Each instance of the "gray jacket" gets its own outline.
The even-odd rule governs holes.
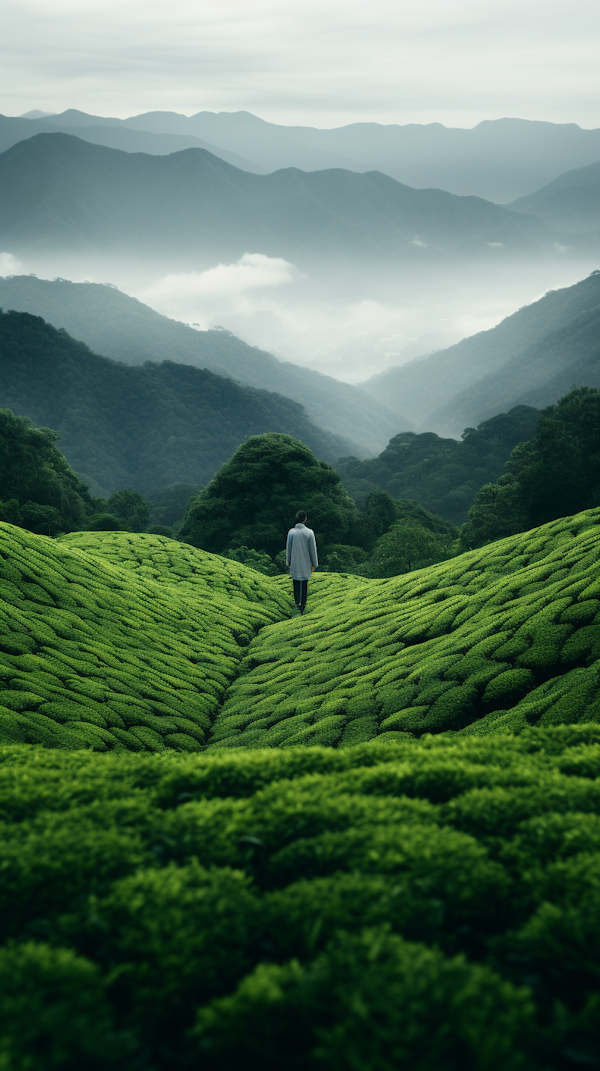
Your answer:
[[[314,532],[302,523],[298,523],[288,532],[286,550],[286,563],[289,568],[292,578],[296,580],[309,580],[312,574],[312,567],[318,567],[317,547]]]

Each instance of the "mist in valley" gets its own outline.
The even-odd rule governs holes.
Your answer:
[[[18,257],[5,252],[0,260],[0,271],[4,276],[34,273],[41,278],[110,283],[164,315],[204,331],[219,326],[275,356],[355,385],[382,371],[445,348],[468,336],[490,329],[524,305],[532,303],[549,290],[571,286],[600,265],[600,256],[574,257],[557,255],[547,259],[503,257],[500,249],[497,255],[475,264],[462,258],[431,265],[337,263],[305,264],[250,251],[231,264],[198,255],[196,268],[190,268],[189,256],[181,266],[173,256],[149,262],[120,257],[39,252],[28,252]]]

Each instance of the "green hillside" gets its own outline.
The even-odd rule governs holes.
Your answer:
[[[592,720],[599,715],[600,655],[600,508],[462,555],[441,564],[384,581],[342,575],[317,573],[311,584],[309,610],[305,618],[291,618],[290,579],[265,577],[236,563],[157,536],[122,533],[73,533],[55,542],[3,524],[2,738],[63,746],[197,749],[206,742],[210,748],[357,744],[381,735],[463,732],[519,731],[527,725]]]
[[[280,589],[251,569],[158,536],[82,532],[55,542],[2,523],[0,631],[0,738],[61,747],[199,750],[228,683],[234,675],[242,653],[256,629],[289,613],[289,601]]]
[[[170,361],[133,367],[99,356],[61,330],[28,313],[0,313],[0,406],[58,432],[61,450],[80,477],[91,486],[93,494],[105,495],[127,486],[144,493],[178,482],[200,484],[207,482],[247,436],[272,431],[295,435],[314,449],[318,455],[332,462],[353,444],[310,423],[302,406],[276,393],[243,386],[224,376]]]
[[[348,579],[343,590],[334,576],[313,577],[309,615],[262,632],[253,642],[211,731],[211,747],[295,746],[308,743],[350,745],[384,735],[464,730],[480,732],[520,730],[529,723],[551,724],[600,718],[600,509],[594,509],[462,555],[447,562],[388,580]]]

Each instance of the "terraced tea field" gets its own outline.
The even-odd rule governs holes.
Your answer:
[[[518,731],[529,724],[545,725],[600,718],[600,510],[590,510],[429,568],[384,581],[318,573],[311,583],[308,614],[293,619],[288,578],[267,578],[236,563],[158,536],[117,533],[78,533],[53,541],[2,524],[2,623],[0,629],[0,739],[72,747],[197,750],[203,748],[327,745],[343,746],[410,733]]]

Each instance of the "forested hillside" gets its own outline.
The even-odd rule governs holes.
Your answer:
[[[200,331],[164,316],[114,287],[95,283],[73,283],[64,279],[46,280],[28,276],[0,277],[0,307],[35,314],[86,343],[95,352],[130,365],[168,360],[204,368],[256,388],[274,391],[304,405],[311,421],[335,434],[345,436],[368,453],[377,452],[393,434],[413,426],[405,415],[393,413],[359,388],[292,363],[278,360],[270,354],[249,345],[226,330]]]
[[[1,350],[0,405],[56,431],[66,458],[95,494],[107,494],[126,486],[143,493],[180,481],[198,485],[208,481],[246,436],[267,431],[279,431],[297,435],[324,458],[333,460],[348,449],[348,442],[310,424],[301,405],[277,394],[245,387],[208,371],[168,362],[131,367],[94,354],[84,345],[35,316],[23,313],[0,314]]]
[[[396,498],[416,500],[424,507],[455,524],[463,523],[481,485],[500,477],[511,451],[518,443],[527,441],[534,435],[538,411],[529,406],[519,406],[479,424],[477,428],[465,428],[461,441],[451,438],[442,438],[432,432],[404,432],[391,439],[387,447],[378,457],[363,461],[353,457],[339,458],[336,466],[349,493],[359,505],[363,505],[368,495],[379,489]]]

